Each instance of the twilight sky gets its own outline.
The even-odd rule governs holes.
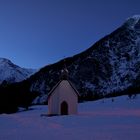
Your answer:
[[[140,0],[0,0],[0,57],[4,57],[9,59],[18,65],[22,67],[35,68],[39,68],[44,66],[48,64],[56,62],[61,59],[68,56],[72,56],[88,48],[97,41],[106,35],[110,33],[120,26],[127,18],[136,14],[140,14]]]

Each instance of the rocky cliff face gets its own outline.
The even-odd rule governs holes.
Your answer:
[[[100,96],[109,94],[115,92],[123,91],[131,86],[140,86],[140,83],[137,81],[140,81],[140,16],[134,16],[127,19],[127,21],[119,28],[115,31],[109,35],[100,40],[88,49],[81,53],[72,57],[66,59],[65,61],[67,68],[69,71],[69,78],[74,84],[78,90],[80,94],[84,97],[88,97],[98,95]],[[45,102],[48,93],[51,89],[59,80],[60,76],[60,72],[63,67],[63,60],[59,62],[52,65],[47,66],[43,68],[37,73],[30,78],[29,80],[31,84],[30,91],[36,91],[40,92],[40,96],[34,102]]]

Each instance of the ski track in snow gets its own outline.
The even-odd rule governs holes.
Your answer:
[[[109,99],[103,99],[103,100],[80,103],[78,107],[79,112],[78,115],[61,116],[57,116],[51,117],[41,116],[41,114],[47,114],[47,106],[31,106],[31,110],[17,113],[8,115],[9,114],[4,114],[0,115],[0,140],[33,140],[31,139],[38,140],[56,140],[60,139],[65,140],[126,140],[140,140],[140,96],[136,95],[136,99],[129,99],[128,96],[123,96],[114,98],[113,103],[111,98]]]

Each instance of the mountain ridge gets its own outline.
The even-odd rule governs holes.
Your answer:
[[[135,82],[139,80],[140,73],[139,69],[140,65],[140,32],[139,34],[140,23],[139,25],[140,19],[138,15],[137,21],[133,26],[134,28],[130,28],[130,19],[134,22],[136,16],[133,16],[125,21],[124,24],[110,34],[104,37],[89,48],[85,51],[71,57],[65,59],[65,62],[69,71],[69,79],[73,82],[83,98],[94,98],[97,96],[102,96],[107,95],[113,93],[120,92],[132,86],[139,86],[137,82]],[[43,68],[37,73],[30,78],[31,86],[30,91],[37,91],[41,93],[36,102],[43,102],[40,100],[46,100],[48,94],[51,89],[59,80],[60,72],[63,67],[63,59],[58,62],[54,64],[47,66]]]
[[[22,68],[17,65],[16,65],[13,63],[8,59],[4,58],[0,58],[0,83],[4,82],[2,81],[7,81],[9,83],[19,82],[24,80],[30,76],[34,73],[37,71],[33,69],[30,69]]]

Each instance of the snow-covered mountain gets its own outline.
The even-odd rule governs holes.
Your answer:
[[[88,49],[81,53],[72,57],[64,59],[69,71],[69,79],[73,82],[83,98],[92,98],[109,94],[123,91],[131,87],[140,87],[140,16],[138,15],[129,18],[125,21],[123,25],[113,32],[100,40]],[[38,103],[46,100],[48,92],[50,91],[55,84],[59,81],[60,77],[60,72],[64,64],[62,60],[57,63],[42,68],[39,72],[32,76],[29,80],[31,84],[30,90],[39,92],[42,96],[38,98]]]
[[[32,69],[28,69],[22,68],[14,64],[9,60],[5,58],[0,58],[0,83],[4,82],[2,81],[7,81],[9,83],[17,82],[21,81],[25,79],[31,75],[36,71]]]

